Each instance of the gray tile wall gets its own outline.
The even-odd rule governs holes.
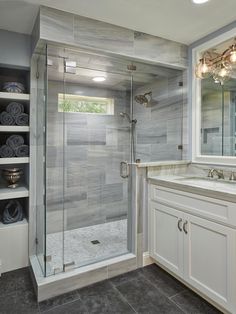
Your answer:
[[[183,140],[183,106],[184,100],[183,87],[179,86],[179,82],[183,82],[183,75],[179,75],[174,77],[156,80],[151,83],[140,88],[134,91],[134,95],[142,94],[147,92],[152,91],[152,101],[150,107],[145,107],[139,104],[134,101],[134,116],[137,120],[136,129],[137,142],[136,140],[136,158],[141,159],[141,162],[145,162],[165,160],[178,160],[182,159],[182,150],[178,150],[178,145],[181,145]]]
[[[175,67],[186,68],[187,64],[187,46],[177,42],[175,42],[162,38],[142,33],[103,22],[80,16],[42,6],[40,9],[40,21],[37,25],[40,29],[39,35],[41,39],[65,45],[70,45],[75,47],[95,49],[103,52],[116,54],[164,65],[169,65]]]
[[[101,223],[112,220],[126,217],[128,205],[128,181],[120,177],[119,168],[121,160],[130,160],[129,127],[128,122],[118,115],[122,111],[128,112],[130,103],[130,92],[109,90],[84,87],[84,93],[88,96],[94,96],[98,94],[103,97],[112,97],[115,101],[115,113],[111,116],[74,113],[59,113],[57,98],[59,93],[63,92],[61,82],[49,81],[47,136],[48,145],[47,150],[47,207],[48,215],[47,232],[61,231],[59,221],[63,219],[63,192],[65,198],[64,202],[66,229],[71,229]],[[74,94],[79,87],[75,84],[67,84],[65,93]],[[83,90],[82,85],[79,90]]]

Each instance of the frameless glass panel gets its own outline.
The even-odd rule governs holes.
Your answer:
[[[181,71],[153,66],[144,65],[138,66],[133,75],[133,113],[134,117],[137,121],[136,126],[136,132],[135,159],[138,159],[142,162],[148,162],[164,160],[182,160],[183,106],[183,75]]]
[[[47,104],[45,116],[46,122],[45,141],[46,145],[45,158],[45,168],[46,186],[47,186],[45,195],[46,213],[46,248],[45,252],[46,270],[46,274],[49,275],[63,271],[64,260],[63,249],[63,242],[64,236],[63,232],[64,228],[64,202],[67,202],[64,198],[64,127],[64,115],[58,111],[58,94],[64,92],[64,58],[55,57],[49,54],[48,57],[48,81]]]
[[[35,65],[35,80],[37,83],[37,87],[35,92],[37,101],[35,106],[36,110],[36,132],[37,136],[35,137],[36,161],[37,169],[36,167],[37,180],[35,198],[36,196],[36,255],[44,275],[46,274],[45,261],[44,257],[46,248],[45,241],[46,241],[45,228],[46,215],[45,208],[44,198],[45,188],[45,170],[44,172],[45,140],[44,134],[45,126],[46,95],[47,91],[47,53],[46,48],[41,51],[41,54],[34,55]]]
[[[68,70],[65,74],[65,87],[64,100],[59,93],[58,110],[58,115],[64,115],[65,131],[64,154],[65,154],[64,165],[65,172],[64,179],[65,216],[64,241],[64,258],[65,268],[82,266],[93,263],[127,253],[130,248],[127,229],[131,227],[127,219],[132,217],[128,213],[130,209],[128,191],[131,174],[126,176],[127,167],[125,162],[121,170],[121,161],[131,162],[131,147],[130,142],[131,122],[130,108],[131,100],[131,75],[125,74],[113,73],[78,67],[73,71]],[[123,169],[123,177],[120,176]]]

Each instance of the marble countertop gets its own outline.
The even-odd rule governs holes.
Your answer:
[[[202,195],[227,201],[236,202],[236,181],[231,181],[219,179],[212,179],[203,177],[199,177],[193,174],[194,175],[164,175],[149,177],[148,180],[150,183],[166,187],[183,191]]]
[[[150,162],[146,162],[136,163],[136,165],[138,168],[147,167],[165,166],[180,165],[186,165],[191,163],[191,161],[187,160],[182,160],[176,161],[177,160],[173,161],[164,161]]]

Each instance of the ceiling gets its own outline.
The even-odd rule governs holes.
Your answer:
[[[0,0],[0,29],[29,34],[31,33],[34,21],[40,4],[52,7],[79,15],[85,16],[110,23],[143,32],[184,43],[189,44],[218,29],[226,25],[235,20],[236,4],[236,0],[210,0],[207,4],[197,5],[193,4],[190,0],[66,0]]]

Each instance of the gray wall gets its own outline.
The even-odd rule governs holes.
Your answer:
[[[183,69],[187,67],[187,46],[177,42],[172,41],[162,38],[120,27],[107,23],[69,13],[42,6],[40,9],[39,19],[37,19],[34,29],[33,43],[37,43],[35,36],[42,40],[37,45],[38,48],[43,40],[70,46],[89,49],[93,49],[107,53],[111,53],[141,60]]]
[[[0,30],[0,64],[13,67],[28,68],[30,67],[31,51],[31,45],[30,36],[28,35],[12,32],[4,30]]]

